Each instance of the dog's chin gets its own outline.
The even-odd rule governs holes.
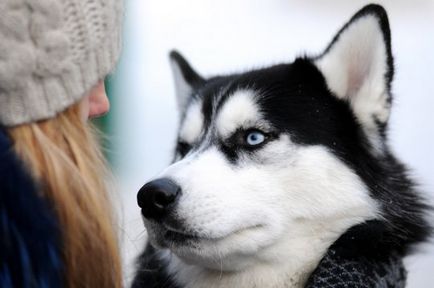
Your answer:
[[[188,264],[221,271],[237,271],[243,269],[253,263],[255,255],[262,249],[267,232],[262,225],[258,225],[233,231],[222,237],[213,237],[197,234],[180,232],[165,228],[155,224],[147,223],[147,229],[150,242],[154,247],[162,249],[168,249],[178,257],[182,261]]]

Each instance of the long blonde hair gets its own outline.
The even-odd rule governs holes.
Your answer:
[[[121,270],[120,259],[113,215],[106,182],[108,175],[103,155],[91,129],[80,117],[79,104],[72,106],[52,119],[23,125],[11,128],[8,131],[14,143],[14,148],[27,166],[40,188],[41,197],[46,197],[53,205],[58,215],[63,243],[62,250],[65,267],[65,282],[68,287],[121,287]]]

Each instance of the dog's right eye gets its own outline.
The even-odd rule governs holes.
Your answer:
[[[246,136],[245,140],[246,144],[252,147],[257,146],[263,143],[266,139],[266,135],[260,131],[258,130],[252,130],[247,133]]]
[[[181,157],[182,158],[186,156],[191,149],[193,147],[190,144],[182,141],[180,141],[179,143],[178,141],[177,150],[178,152]]]

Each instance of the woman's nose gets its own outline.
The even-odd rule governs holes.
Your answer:
[[[102,81],[95,87],[94,87],[90,93],[89,98],[89,118],[93,118],[101,116],[105,114],[109,111],[110,107],[110,105],[105,89],[104,81]]]

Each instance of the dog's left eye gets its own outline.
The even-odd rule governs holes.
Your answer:
[[[266,138],[266,135],[260,131],[256,130],[252,130],[254,131],[248,131],[246,134],[245,141],[247,145],[252,146],[257,146],[265,142]]]

